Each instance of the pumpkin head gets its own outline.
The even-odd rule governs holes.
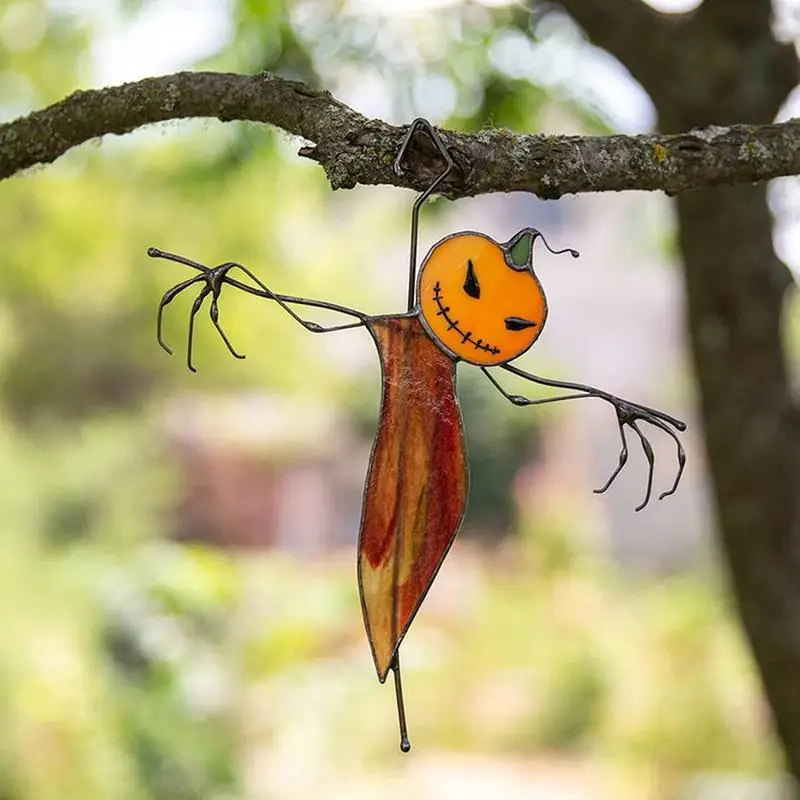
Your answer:
[[[504,363],[524,353],[540,335],[547,316],[547,303],[541,286],[533,270],[533,244],[540,232],[530,228],[522,230],[503,245],[483,234],[466,231],[448,236],[433,246],[423,262],[418,279],[418,295],[422,321],[428,332],[441,347],[452,355],[469,363],[486,366]]]

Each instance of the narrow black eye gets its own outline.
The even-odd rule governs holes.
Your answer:
[[[480,289],[472,261],[468,260],[466,277],[463,287],[466,294],[476,299],[480,299]]]
[[[520,331],[528,328],[535,327],[537,323],[533,321],[518,317],[511,316],[505,319],[505,327],[511,331]]]

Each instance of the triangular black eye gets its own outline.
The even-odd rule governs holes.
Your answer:
[[[480,299],[480,289],[472,261],[468,260],[466,277],[463,287],[466,294],[476,299]]]

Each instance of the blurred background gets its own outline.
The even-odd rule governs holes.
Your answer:
[[[311,336],[269,303],[232,292],[222,295],[222,323],[246,361],[231,359],[205,315],[198,317],[194,376],[184,366],[189,296],[182,295],[166,312],[170,359],[155,341],[155,309],[163,291],[188,275],[179,265],[147,259],[150,244],[211,264],[233,259],[246,264],[274,289],[384,313],[404,310],[411,192],[380,186],[332,194],[319,167],[296,157],[299,141],[260,125],[196,121],[167,124],[93,143],[0,186],[0,506],[0,608],[0,799],[197,800],[333,798],[776,798],[789,796],[767,712],[715,554],[704,463],[682,325],[683,301],[670,203],[660,194],[585,195],[547,202],[516,194],[430,204],[423,213],[420,250],[455,229],[479,229],[502,241],[527,224],[542,229],[554,247],[577,247],[580,261],[539,254],[537,270],[551,305],[548,327],[519,365],[552,377],[589,383],[687,419],[688,467],[678,495],[634,513],[645,492],[646,462],[639,451],[607,495],[593,495],[617,463],[619,441],[613,410],[595,401],[535,409],[513,408],[470,366],[458,374],[471,466],[471,495],[465,525],[402,648],[413,754],[399,754],[393,689],[378,685],[362,623],[355,574],[355,551],[363,483],[380,400],[380,371],[373,343],[363,331]],[[615,60],[591,46],[556,6],[536,14],[505,0],[420,0],[393,5],[375,0],[0,0],[0,119],[11,119],[74,91],[184,69],[271,71],[327,89],[362,113],[400,124],[419,116],[465,131],[493,125],[550,133],[641,132],[655,124],[651,102]],[[799,265],[796,180],[776,182],[772,192],[779,252],[791,267]],[[677,464],[672,440],[655,435],[657,492],[669,487]],[[797,34],[789,5],[778,21],[788,38]],[[660,10],[687,11],[691,0],[659,0]]]

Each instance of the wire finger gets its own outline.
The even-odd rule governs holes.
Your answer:
[[[640,439],[644,452],[649,464],[647,486],[645,498],[641,505],[635,509],[637,512],[641,510],[648,504],[651,495],[654,472],[654,468],[655,458],[652,446],[649,441],[642,432],[634,420],[629,422],[632,429],[636,432]]]
[[[194,323],[195,317],[201,306],[205,298],[211,292],[211,288],[207,283],[194,302],[190,314],[188,335],[187,358],[187,365],[190,371],[195,372],[197,371],[192,362],[193,337],[194,329]]]
[[[191,285],[205,278],[202,274],[181,282],[164,293],[158,307],[157,318],[157,338],[159,345],[171,356],[173,351],[164,342],[162,333],[163,315],[164,308],[172,302],[178,294]]]
[[[600,494],[607,491],[626,464],[628,457],[628,448],[623,426],[618,420],[618,427],[621,439],[622,446],[621,448],[618,465],[602,488],[598,489],[593,489],[594,493]]]
[[[219,315],[218,302],[216,296],[211,299],[210,314],[212,322],[232,355],[238,359],[245,359],[246,356],[237,352],[232,345],[219,322]]]
[[[658,419],[646,420],[665,432],[675,441],[677,448],[678,470],[672,486],[669,490],[662,492],[659,496],[659,501],[675,493],[682,477],[686,462],[686,454],[682,444],[676,434],[665,424]]]

